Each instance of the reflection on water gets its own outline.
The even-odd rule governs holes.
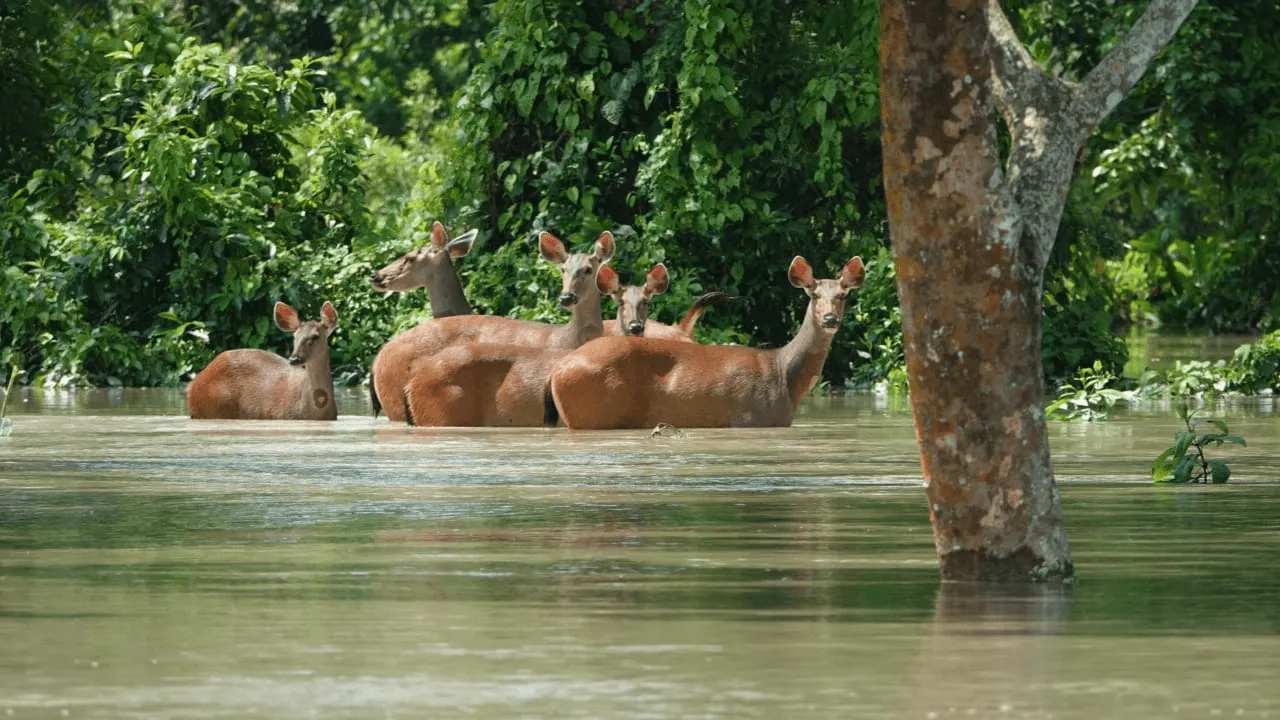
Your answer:
[[[1129,355],[1123,374],[1137,379],[1145,369],[1164,370],[1173,368],[1179,362],[1229,360],[1239,346],[1255,342],[1259,337],[1252,335],[1188,335],[1154,334],[1136,328],[1125,340]]]
[[[178,392],[118,390],[30,396],[0,453],[0,713],[29,717],[210,717],[230,718],[507,717],[1279,717],[1280,587],[1273,570],[1280,545],[1280,442],[1275,415],[1251,401],[1218,408],[1251,445],[1227,454],[1235,473],[1226,487],[1154,488],[1141,481],[1178,422],[1158,407],[1090,425],[1052,424],[1054,453],[1081,582],[1069,591],[938,584],[909,415],[883,398],[857,396],[812,402],[788,430],[696,430],[677,438],[649,438],[647,432],[410,429],[367,418],[364,393],[342,395],[337,423],[189,422]]]

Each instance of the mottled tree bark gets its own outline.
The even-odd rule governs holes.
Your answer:
[[[1069,188],[1073,161],[1091,130],[1124,96],[1193,8],[1196,0],[1155,0],[1124,40],[1078,85],[1048,76],[1035,65],[1013,32],[997,0],[881,0],[882,126],[886,193],[901,303],[906,355],[916,427],[942,576],[946,579],[1033,581],[1069,581],[1073,570],[1047,443],[1041,363],[1041,307],[1044,271]],[[1002,163],[996,137],[997,106],[1012,134],[1011,155]]]

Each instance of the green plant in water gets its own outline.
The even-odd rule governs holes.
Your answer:
[[[1208,418],[1195,418],[1197,412],[1190,409],[1188,403],[1180,403],[1176,409],[1186,428],[1175,435],[1175,444],[1160,454],[1153,463],[1152,480],[1156,483],[1208,483],[1219,484],[1227,482],[1230,476],[1230,468],[1224,460],[1210,460],[1205,457],[1204,448],[1209,445],[1221,446],[1225,442],[1246,446],[1244,437],[1230,433],[1225,421]],[[1212,426],[1218,432],[1203,432],[1198,429],[1208,425]]]
[[[1111,387],[1118,382],[1118,378],[1109,371],[1103,368],[1101,361],[1095,361],[1091,367],[1082,368],[1078,371],[1074,380],[1065,382],[1060,388],[1058,397],[1047,407],[1046,412],[1048,416],[1067,422],[1105,420],[1118,401],[1130,399],[1132,393]]]

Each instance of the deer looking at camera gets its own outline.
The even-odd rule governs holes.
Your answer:
[[[597,286],[602,295],[613,298],[618,304],[617,319],[604,322],[604,336],[624,335],[628,336],[661,338],[694,342],[694,327],[702,313],[710,306],[732,299],[727,293],[715,291],[703,294],[696,299],[680,323],[674,326],[648,320],[649,304],[653,297],[666,291],[669,286],[669,278],[666,266],[658,262],[649,272],[643,285],[622,285],[616,272],[609,266],[602,267],[597,276]]]
[[[430,320],[397,336],[383,346],[374,360],[372,370],[374,392],[390,420],[406,421],[406,393],[414,362],[430,357],[451,346],[471,342],[539,348],[572,349],[603,334],[600,294],[596,285],[596,273],[615,253],[613,234],[606,232],[599,235],[591,253],[569,253],[559,239],[545,231],[538,237],[541,256],[561,269],[562,287],[559,300],[561,307],[572,310],[568,324],[553,324],[482,315],[457,316]]]
[[[187,389],[187,401],[192,419],[336,420],[337,416],[329,358],[329,337],[337,325],[337,314],[332,304],[326,301],[321,310],[321,320],[302,322],[295,308],[278,301],[273,308],[276,326],[294,336],[293,351],[287,360],[273,353],[256,349],[236,349],[222,352],[192,380]]]
[[[808,262],[797,255],[787,272],[791,283],[806,292],[810,300],[797,335],[784,347],[766,350],[737,346],[712,346],[651,338],[605,337],[566,355],[551,373],[549,388],[559,421],[573,429],[652,428],[663,422],[680,427],[790,426],[800,400],[815,386],[835,335],[842,322],[848,293],[861,286],[866,271],[859,256],[847,262],[837,280],[816,280]]]

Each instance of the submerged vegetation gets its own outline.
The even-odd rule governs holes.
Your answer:
[[[684,3],[415,0],[388,4],[317,0],[286,4],[164,3],[153,0],[19,0],[0,12],[0,81],[9,109],[0,120],[0,358],[43,384],[169,385],[183,381],[220,351],[232,347],[282,347],[270,327],[270,307],[280,299],[310,314],[331,298],[344,318],[331,349],[336,382],[359,382],[383,341],[430,315],[422,293],[378,295],[365,282],[371,271],[426,240],[431,221],[480,230],[475,249],[458,267],[476,311],[535,319],[564,319],[554,302],[552,270],[539,261],[531,237],[542,228],[579,243],[609,228],[619,237],[616,265],[625,280],[662,261],[672,270],[671,288],[654,301],[654,318],[670,321],[706,290],[727,290],[743,300],[707,315],[698,329],[701,340],[780,346],[797,323],[804,304],[784,275],[796,253],[829,270],[856,253],[867,259],[867,279],[826,364],[826,386],[904,385],[901,326],[880,175],[877,2],[698,0]],[[1271,331],[1280,326],[1280,220],[1272,206],[1280,122],[1270,110],[1280,76],[1268,50],[1280,25],[1280,7],[1203,0],[1182,31],[1122,105],[1097,131],[1082,155],[1045,287],[1044,369],[1051,386],[1067,378],[1073,399],[1058,406],[1083,418],[1106,413],[1109,392],[1252,392],[1279,386],[1280,342],[1274,334],[1221,366],[1185,366],[1122,388],[1110,381],[1126,361],[1119,325],[1161,323],[1211,331]],[[1012,0],[1004,3],[1035,57],[1055,73],[1074,78],[1096,60],[1146,5],[1138,0],[1113,3]]]

